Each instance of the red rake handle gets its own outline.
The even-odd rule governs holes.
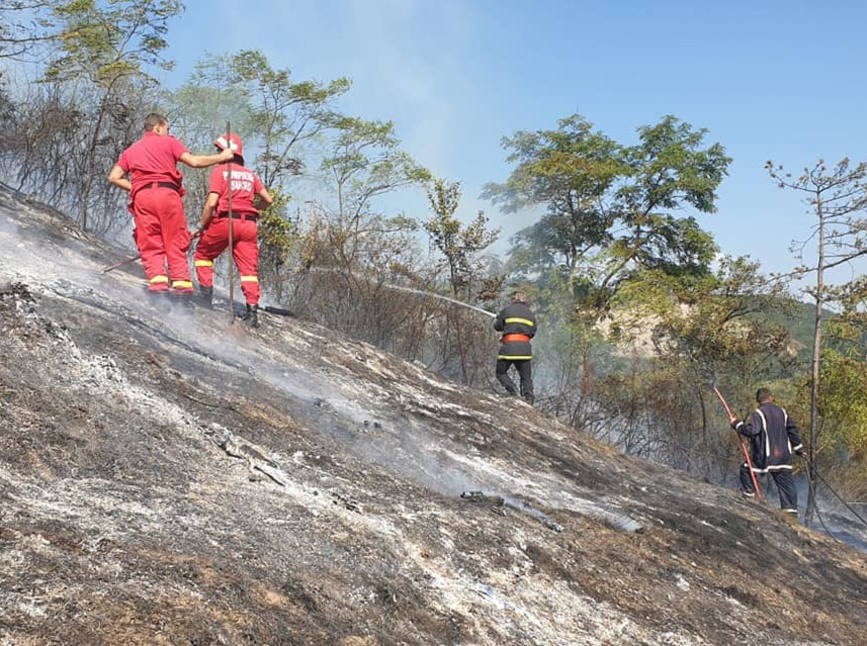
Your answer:
[[[726,411],[729,417],[729,418],[733,418],[733,414],[725,399],[719,390],[715,385],[713,389]]]
[[[762,500],[762,496],[749,454],[749,453],[742,437],[738,434],[739,441],[745,458],[746,463],[750,473],[757,499],[758,500]],[[722,394],[715,385],[713,389],[725,409],[729,419],[733,419],[735,417]]]

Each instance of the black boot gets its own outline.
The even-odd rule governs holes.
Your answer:
[[[200,286],[199,291],[196,296],[196,300],[199,305],[209,308],[212,308],[213,287]]]
[[[258,305],[253,305],[247,304],[246,309],[246,315],[244,318],[248,326],[255,328],[259,326],[258,321]]]

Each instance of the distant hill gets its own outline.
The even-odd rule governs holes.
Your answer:
[[[789,300],[783,303],[769,315],[770,320],[788,329],[793,339],[797,344],[799,358],[806,363],[810,361],[813,343],[815,312],[815,303]],[[835,319],[838,313],[824,307],[823,312],[823,331],[827,332],[829,324]]]
[[[780,308],[771,310],[769,317],[771,321],[788,329],[793,339],[797,344],[799,356],[808,361],[812,349],[815,308],[814,304],[792,300],[780,303]],[[824,309],[824,314],[830,318],[834,313]]]

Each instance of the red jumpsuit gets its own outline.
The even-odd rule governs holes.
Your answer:
[[[261,180],[254,172],[234,162],[231,166],[233,256],[240,275],[241,287],[248,305],[257,305],[260,297],[260,290],[257,270],[259,253],[257,228],[258,212],[254,205],[254,197],[263,187]],[[227,248],[229,241],[228,195],[228,164],[222,164],[213,168],[211,174],[209,192],[220,194],[215,216],[210,222],[198,243],[194,257],[197,279],[203,287],[213,287],[213,261]]]
[[[190,243],[182,201],[182,176],[176,166],[178,159],[188,150],[180,141],[169,135],[159,135],[153,132],[146,132],[141,139],[122,152],[117,165],[129,174],[131,183],[130,208],[135,221],[134,240],[139,250],[150,292],[166,291],[171,287],[177,293],[193,293],[193,288],[186,253]]]

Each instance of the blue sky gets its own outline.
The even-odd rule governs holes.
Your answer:
[[[171,85],[182,81],[205,51],[216,52],[261,49],[275,67],[289,67],[297,80],[351,77],[354,86],[339,104],[345,112],[369,118],[393,120],[405,149],[439,176],[461,181],[465,189],[461,212],[468,218],[483,208],[506,236],[534,221],[533,213],[506,216],[477,197],[486,181],[502,181],[510,172],[499,140],[515,131],[554,128],[558,119],[577,112],[623,144],[635,142],[635,129],[670,113],[709,132],[708,142],[720,141],[734,161],[719,191],[718,213],[698,218],[726,253],[760,259],[765,270],[786,271],[796,264],[788,248],[792,239],[806,236],[811,220],[796,197],[775,187],[762,167],[769,158],[797,171],[819,158],[864,160],[866,107],[863,69],[867,60],[867,3],[830,1],[629,2],[450,0],[378,0],[252,1],[188,0],[186,13],[171,24],[169,57],[177,61],[177,69],[163,79]],[[425,203],[418,196],[407,195],[406,210],[414,216]]]

